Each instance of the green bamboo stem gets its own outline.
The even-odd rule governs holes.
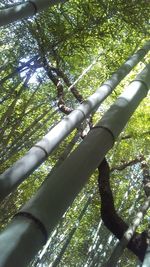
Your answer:
[[[92,95],[85,101],[76,109],[67,116],[59,123],[49,132],[43,137],[43,139],[33,146],[24,157],[19,160],[11,167],[4,172],[0,177],[0,200],[2,200],[11,192],[26,178],[44,161],[46,160],[47,156],[51,154],[54,149],[72,132],[72,130],[79,126],[79,124],[95,110],[111,93],[120,82],[132,69],[146,54],[150,49],[150,41],[145,46],[132,56],[113,74],[109,80],[108,80],[98,88],[96,92]],[[121,116],[119,122],[119,124],[121,120]]]
[[[19,266],[26,267],[37,252],[43,245],[45,239],[45,243],[48,237],[63,215],[88,180],[88,179],[93,172],[102,161],[107,152],[112,148],[115,140],[121,132],[141,101],[147,94],[148,90],[150,87],[150,63],[136,78],[127,88],[104,115],[98,124],[93,128],[82,142],[50,177],[46,180],[38,191],[25,205],[15,217],[4,232],[0,236],[0,267],[16,267],[16,261]]]
[[[14,5],[8,8],[2,9],[0,11],[0,26],[6,25],[12,22],[35,15],[36,13],[41,11],[51,6],[59,3],[63,3],[65,0],[32,0],[28,1],[27,1],[21,4]]]

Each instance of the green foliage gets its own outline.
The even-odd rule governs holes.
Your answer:
[[[72,84],[87,67],[102,53],[95,65],[90,70],[75,86],[85,99],[90,95],[140,46],[149,38],[149,17],[150,7],[148,1],[121,1],[105,1],[71,0],[63,4],[40,13],[35,17],[15,23],[1,30],[0,57],[1,83],[0,102],[1,139],[0,150],[1,173],[27,152],[29,148],[54,126],[64,115],[59,111],[55,112],[57,104],[57,89],[48,78],[42,64],[41,59],[34,64],[26,65],[22,72],[17,70],[22,64],[37,55],[40,57],[44,55],[52,66],[60,68],[69,78]],[[100,213],[100,201],[98,191],[94,189],[94,194],[62,258],[59,266],[97,266],[105,261],[110,255],[116,241],[102,224],[99,231]],[[139,107],[114,147],[107,156],[112,169],[143,154],[148,165],[149,154],[148,145],[150,140],[148,97]],[[142,184],[142,174],[140,162],[121,171],[117,170],[112,173],[111,180],[112,191],[114,195],[116,208],[126,221],[130,222],[144,200],[144,194],[141,190]],[[26,180],[2,203],[0,211],[0,224],[2,229],[17,211],[38,189],[73,137],[74,131],[53,153],[49,159]],[[97,187],[97,172],[95,172],[87,185],[81,192],[60,222],[53,237],[50,245],[41,260],[41,266],[49,266],[60,252],[71,230],[76,224],[79,216],[88,198],[93,192],[93,188]],[[93,120],[95,124],[121,91],[135,76],[149,60],[149,53],[144,62],[139,64],[95,113]],[[118,266],[122,267],[135,266],[135,258],[126,250]],[[63,83],[65,100],[71,108],[75,108],[78,104],[67,86]],[[139,228],[140,232],[148,226],[149,212],[143,223]],[[30,71],[32,78],[27,84],[23,83]],[[37,266],[37,257],[31,265]],[[81,142],[80,138],[73,149]],[[130,137],[125,139],[125,135]]]

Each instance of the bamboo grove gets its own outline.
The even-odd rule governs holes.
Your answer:
[[[149,204],[150,200],[149,189],[149,108],[148,104],[150,83],[150,71],[149,52],[150,48],[149,33],[149,17],[150,5],[146,0],[128,2],[121,1],[84,1],[57,1],[37,0],[21,2],[5,0],[0,6],[1,45],[0,50],[1,74],[0,83],[1,87],[0,100],[0,120],[1,124],[0,133],[1,140],[0,151],[0,198],[1,202],[0,215],[1,232],[0,237],[0,267],[27,266],[33,267],[56,266],[105,266],[109,267],[122,266],[149,266]]]

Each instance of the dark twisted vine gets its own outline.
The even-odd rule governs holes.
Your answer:
[[[114,204],[114,200],[110,185],[110,168],[108,163],[106,159],[104,159],[100,165],[98,167],[99,174],[98,179],[98,183],[101,200],[101,216],[105,226],[120,240],[125,232],[128,228],[129,227],[127,223],[117,214]],[[133,237],[129,243],[128,242],[127,248],[133,252],[141,261],[143,261],[145,254],[147,246],[147,235],[146,231],[144,231],[140,234],[136,232],[135,232]]]

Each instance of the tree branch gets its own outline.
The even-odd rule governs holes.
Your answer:
[[[58,76],[62,78],[66,85],[69,87],[72,85],[68,78],[63,71],[58,68],[53,68],[53,69],[57,74]],[[72,93],[79,103],[82,103],[84,99],[83,98],[81,94],[80,94],[75,86],[73,86],[72,88],[71,86],[71,91]]]
[[[148,163],[147,165],[146,161],[143,160],[141,166],[143,173],[143,184],[145,193],[148,198],[150,194],[150,173]]]
[[[140,156],[134,159],[127,162],[121,162],[123,163],[117,166],[115,166],[109,170],[111,171],[109,172],[112,172],[116,170],[120,170],[119,171],[123,170],[128,167],[143,161],[144,160],[144,156],[142,155],[140,155]]]
[[[65,114],[70,114],[73,110],[72,108],[68,107],[65,105],[64,96],[64,89],[61,81],[54,73],[51,67],[48,63],[45,57],[43,55],[43,62],[44,68],[48,76],[55,86],[56,86],[57,90],[58,104],[57,104],[60,111],[61,111]]]
[[[143,135],[150,135],[150,131],[148,131],[150,130],[138,133],[134,133],[126,135],[121,137],[121,140],[124,140],[134,138],[141,137],[142,136],[143,138]]]
[[[128,228],[128,224],[121,219],[118,215],[115,209],[113,196],[112,193],[109,181],[110,177],[110,168],[105,158],[102,163],[98,166],[99,174],[98,181],[99,189],[101,200],[101,213],[102,219],[106,227],[120,240],[122,237],[124,233]],[[135,233],[133,237],[129,243],[127,247],[129,249],[142,261],[143,261],[147,246],[147,236],[145,231],[140,234],[136,232]]]

